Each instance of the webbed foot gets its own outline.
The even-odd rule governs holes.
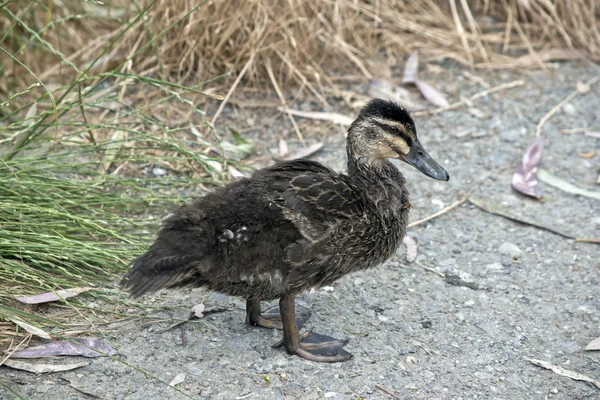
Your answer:
[[[293,354],[308,360],[318,362],[339,362],[348,360],[353,356],[342,348],[348,342],[340,340],[324,335],[309,331],[300,334],[295,319],[295,304],[293,296],[285,296],[280,299],[280,305],[281,317],[283,328],[283,339],[273,347],[284,346],[289,354]]]
[[[260,300],[247,300],[246,305],[246,324],[250,326],[259,326],[274,329],[283,329],[281,317],[280,307],[274,306],[269,307],[261,311]],[[303,310],[295,314],[295,319],[297,326],[301,327],[310,318],[311,314],[310,310],[304,308]]]

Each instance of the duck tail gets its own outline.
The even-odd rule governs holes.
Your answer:
[[[129,291],[132,296],[136,298],[148,293],[154,292],[164,288],[183,286],[193,272],[193,264],[188,256],[165,256],[157,257],[150,251],[138,257],[133,263],[133,267],[122,279],[120,283],[121,287]]]

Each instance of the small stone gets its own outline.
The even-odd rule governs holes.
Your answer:
[[[335,290],[334,287],[330,286],[325,286],[321,289],[324,291],[329,292],[333,292]]]
[[[499,248],[499,252],[502,254],[508,255],[512,257],[518,257],[520,256],[522,251],[521,250],[518,246],[512,243],[508,242],[504,242]]]
[[[325,398],[331,398],[336,396],[338,394],[334,392],[326,392],[324,395]]]
[[[504,269],[504,266],[499,262],[494,262],[496,263],[491,263],[484,266],[485,269],[492,271],[500,271]]]
[[[471,299],[472,300],[466,300],[468,301],[464,302],[464,306],[467,307],[472,307],[475,303],[475,301]]]
[[[575,115],[577,112],[576,107],[569,103],[564,106],[563,107],[564,112],[567,114],[571,115]]]
[[[379,314],[378,319],[383,322],[386,322],[390,319],[382,315],[380,315]]]
[[[422,327],[428,329],[432,327],[432,321],[428,320],[426,320],[422,322]]]
[[[559,392],[557,388],[553,388],[549,391],[554,394],[558,394],[558,392]]]
[[[500,139],[505,142],[514,142],[518,140],[520,135],[519,131],[513,130],[503,130],[500,134]]]
[[[152,172],[155,176],[163,176],[167,174],[167,171],[163,168],[157,167],[153,169]]]

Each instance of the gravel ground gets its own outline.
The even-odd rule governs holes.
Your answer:
[[[209,297],[205,304],[219,311],[162,333],[167,323],[141,324],[111,337],[126,364],[105,358],[91,360],[91,365],[74,371],[40,376],[0,367],[0,379],[28,399],[179,399],[188,397],[214,399],[388,399],[600,399],[600,390],[587,383],[575,381],[531,364],[526,358],[540,359],[600,379],[600,352],[582,352],[582,348],[600,333],[600,252],[597,244],[579,243],[533,227],[523,225],[483,212],[468,202],[448,213],[408,231],[420,242],[416,263],[406,263],[403,247],[392,260],[374,269],[346,277],[331,286],[300,295],[299,301],[314,312],[307,325],[319,333],[351,339],[346,349],[355,355],[351,361],[332,365],[309,362],[270,347],[280,336],[281,332],[245,327],[241,301],[198,289],[163,292],[144,301],[176,307],[157,316],[187,318],[187,308]],[[524,150],[534,138],[535,125],[544,114],[576,88],[577,81],[593,78],[598,71],[580,64],[562,64],[548,72],[497,73],[483,77],[492,85],[524,78],[525,86],[484,97],[472,106],[416,120],[423,146],[448,169],[451,179],[448,183],[430,180],[408,166],[400,166],[408,179],[414,208],[413,221],[432,214],[472,189],[475,196],[484,196],[514,211],[580,237],[600,237],[600,201],[569,194],[542,183],[546,201],[540,202],[525,198],[510,190],[511,175]],[[552,173],[580,187],[598,191],[599,155],[583,159],[578,153],[600,150],[600,140],[585,135],[560,133],[565,129],[585,127],[600,129],[600,92],[598,84],[589,94],[578,96],[548,122],[543,133],[548,137],[540,165]],[[424,75],[455,100],[480,92],[482,88],[463,77],[459,71],[449,68]],[[344,169],[343,135],[329,135],[325,149],[314,157],[337,169]],[[275,136],[268,131],[262,133],[264,147],[277,147]],[[174,389],[164,384],[183,372],[186,380]],[[13,398],[12,394],[0,388],[0,398]],[[293,131],[283,127],[293,147]],[[435,271],[462,279],[444,279]],[[139,367],[154,377],[138,372]],[[459,285],[466,280],[471,287]]]

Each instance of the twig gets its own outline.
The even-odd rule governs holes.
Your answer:
[[[247,71],[254,61],[255,53],[253,52],[236,79],[218,108],[210,123],[212,127],[213,126],[225,107],[233,93],[245,75]]]
[[[430,267],[428,267],[424,265],[418,261],[416,261],[416,264],[420,266],[422,268],[430,272],[434,273],[438,275],[445,280],[446,276],[445,274],[434,269]]]
[[[488,206],[492,204],[485,204],[485,199],[475,199],[469,198],[468,201],[472,204],[484,211],[492,214],[497,215],[516,222],[546,230],[550,232],[569,239],[572,239],[578,242],[589,243],[600,243],[600,238],[578,238],[572,235],[543,224],[511,214],[508,211],[500,209],[497,207],[492,208]]]
[[[471,67],[474,65],[474,61],[473,57],[464,29],[462,25],[461,19],[458,13],[456,5],[455,0],[450,0],[450,6],[455,25],[459,36],[467,57],[469,64]]]
[[[467,99],[463,99],[459,101],[448,106],[430,110],[419,111],[412,114],[415,116],[434,115],[453,109],[460,107],[467,104],[470,104],[474,101],[482,98],[499,91],[505,90],[524,85],[526,83],[522,80],[515,81],[499,85],[489,89],[487,89]]]
[[[399,396],[392,392],[388,390],[377,384],[376,383],[375,387],[382,392],[395,399],[401,400],[401,398]]]
[[[444,214],[459,206],[467,200],[471,194],[471,190],[460,199],[456,201],[449,206],[427,217],[409,224],[408,227],[409,228],[419,225]]]
[[[299,139],[303,146],[307,146],[297,124],[292,114],[288,110],[289,108],[286,101],[284,96],[274,76],[270,62],[268,60],[264,63],[275,90],[279,97],[283,107],[286,109],[286,113],[290,120]]]
[[[582,89],[578,88],[570,94],[564,99],[556,105],[542,117],[536,127],[535,136],[538,137],[540,136],[542,129],[546,122],[564,106],[571,101],[580,94],[588,93]],[[600,74],[590,80],[586,83],[584,85],[589,88],[595,84],[600,80]]]

